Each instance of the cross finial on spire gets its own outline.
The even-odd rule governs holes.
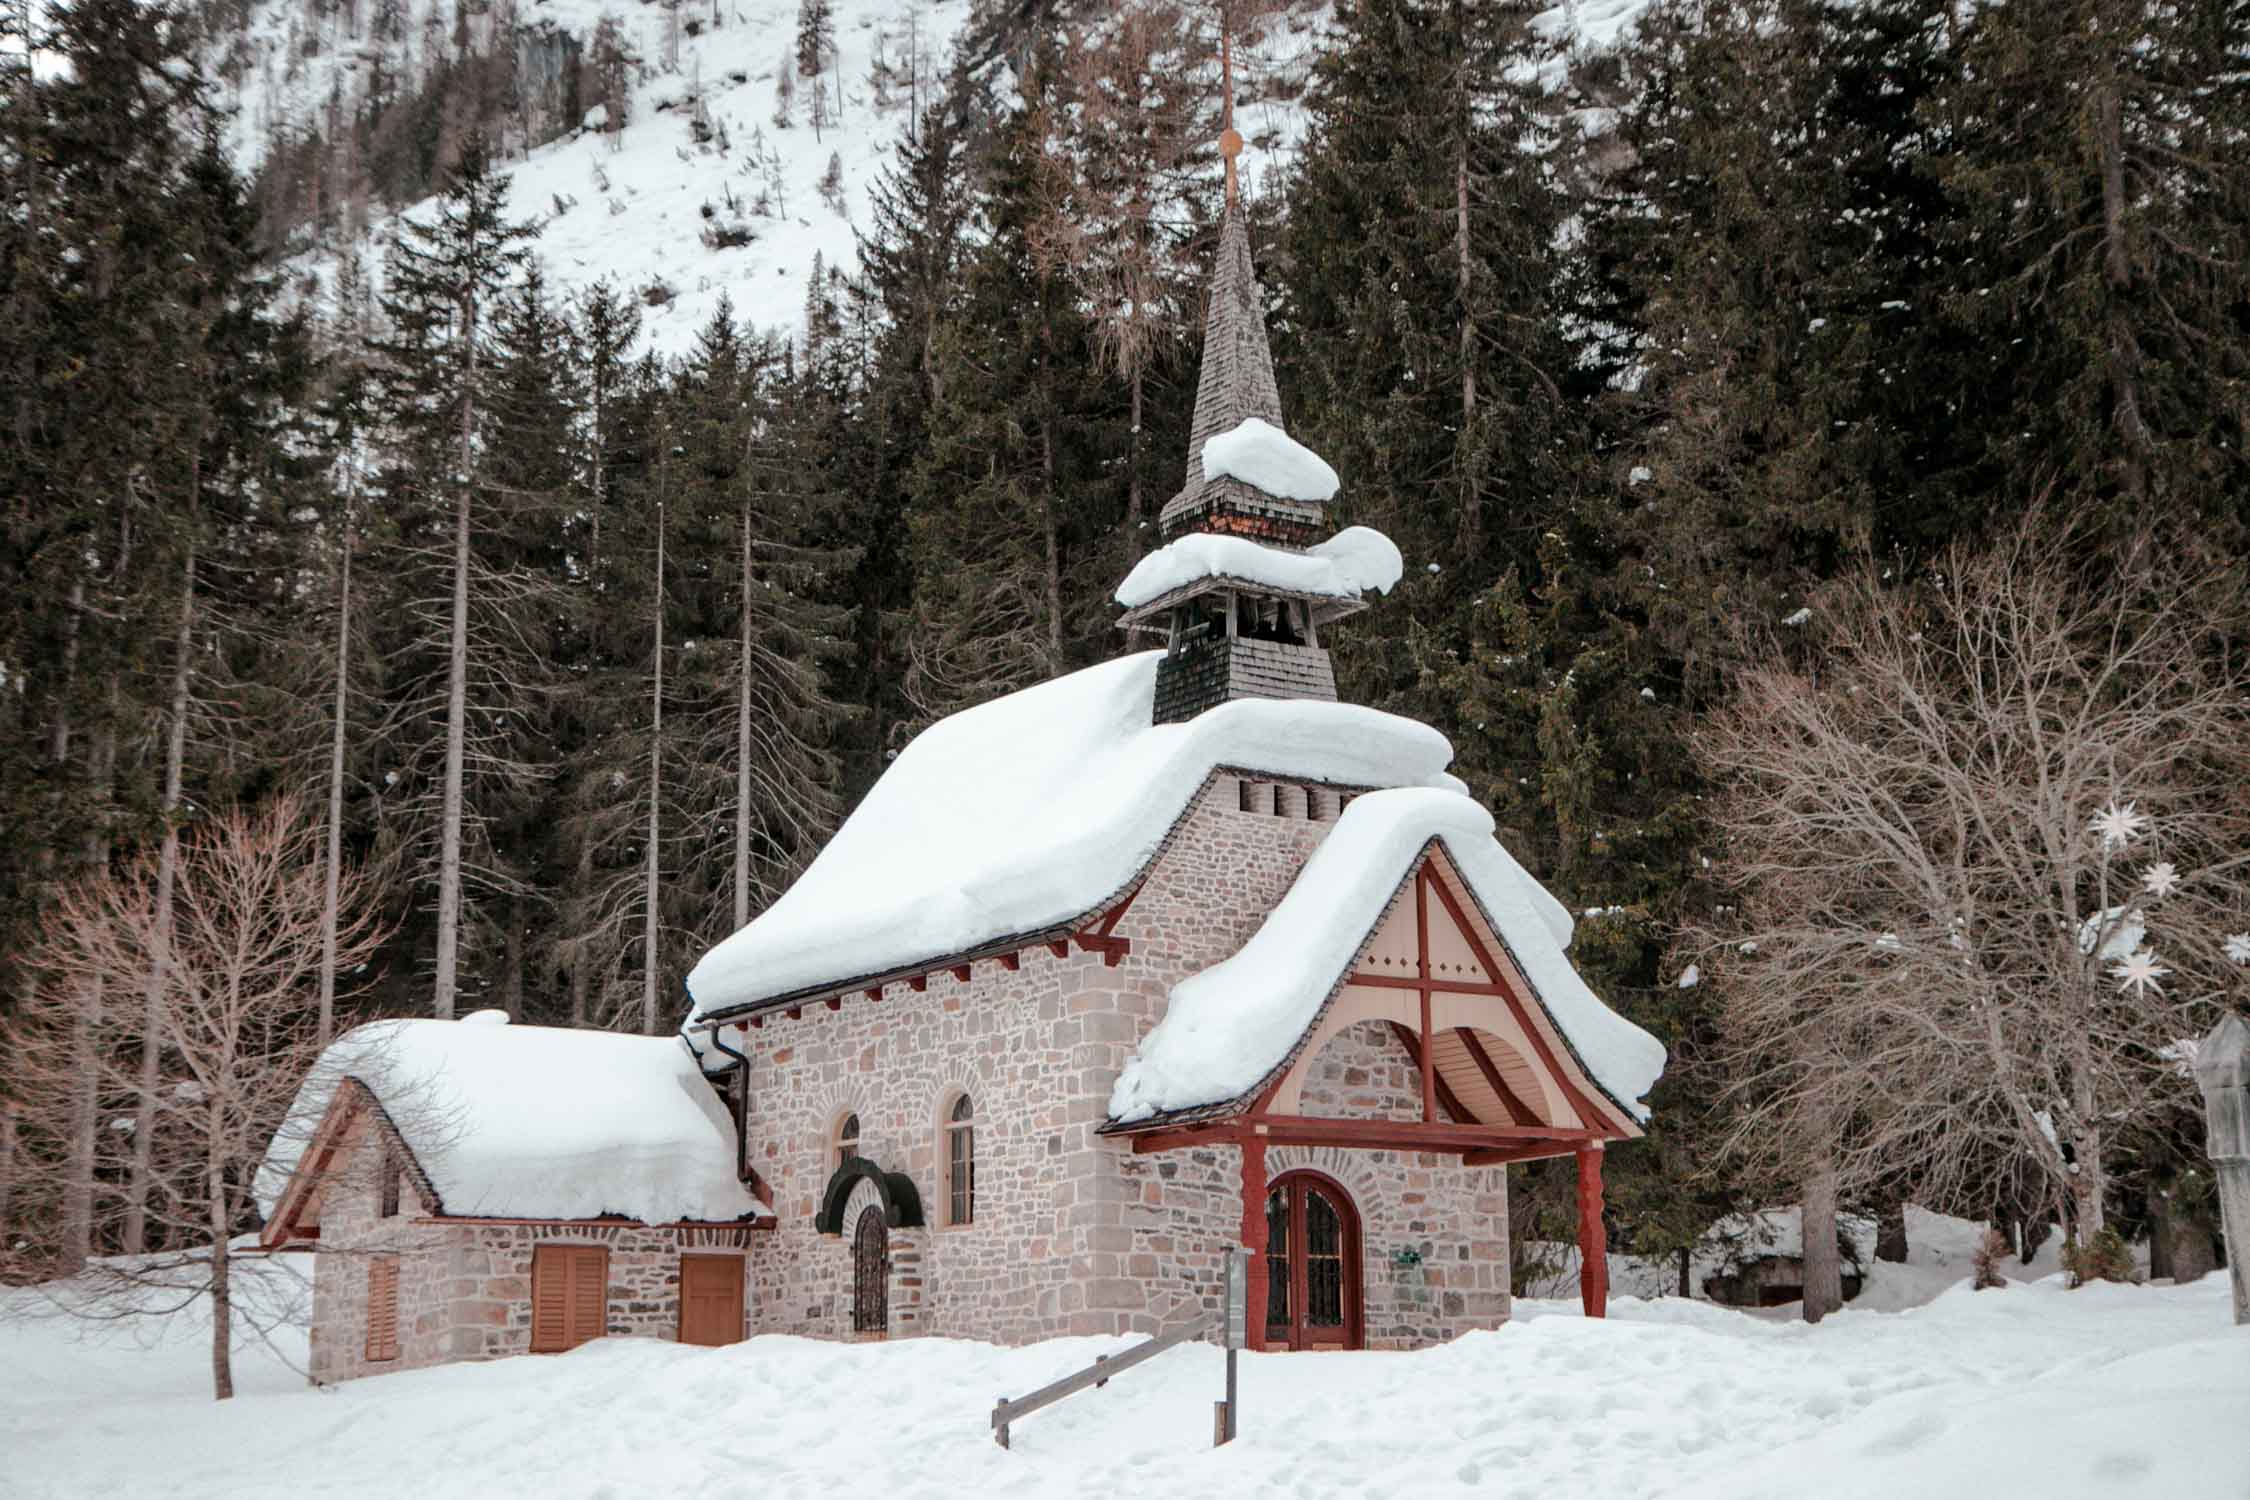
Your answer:
[[[1233,126],[1233,88],[1231,58],[1231,30],[1225,10],[1222,5],[1221,23],[1222,41],[1223,127],[1219,143],[1221,153],[1225,160],[1225,189],[1227,202],[1231,205],[1238,200],[1237,169],[1236,160],[1243,146],[1243,139]]]

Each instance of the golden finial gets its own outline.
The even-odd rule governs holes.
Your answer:
[[[1226,200],[1231,205],[1237,201],[1238,193],[1236,159],[1243,148],[1243,140],[1233,123],[1233,91],[1231,57],[1231,30],[1222,11],[1222,39],[1223,127],[1219,142],[1220,151],[1225,160],[1226,180]]]

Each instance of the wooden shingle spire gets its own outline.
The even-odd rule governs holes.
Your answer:
[[[1206,480],[1202,471],[1204,442],[1252,417],[1283,426],[1271,351],[1264,324],[1262,293],[1255,277],[1236,167],[1243,141],[1234,126],[1230,36],[1223,34],[1224,126],[1219,143],[1226,167],[1226,192],[1207,300],[1206,328],[1184,485],[1160,513],[1160,529],[1165,541],[1189,531],[1222,531],[1303,546],[1315,537],[1324,520],[1321,506],[1275,498],[1235,479]]]

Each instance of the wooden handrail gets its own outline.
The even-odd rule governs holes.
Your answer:
[[[1023,1397],[998,1399],[990,1418],[996,1442],[1005,1449],[1010,1446],[1009,1427],[1013,1421],[1089,1387],[1103,1384],[1116,1375],[1219,1326],[1218,1314],[1205,1313],[1120,1354],[1099,1357],[1094,1364],[1061,1378]]]

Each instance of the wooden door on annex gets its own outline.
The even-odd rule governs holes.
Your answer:
[[[595,1246],[541,1245],[534,1248],[532,1272],[532,1318],[531,1353],[563,1352],[605,1334],[607,1299],[607,1249]]]
[[[707,1254],[683,1254],[680,1263],[680,1343],[715,1346],[741,1341],[744,1336],[744,1260],[738,1256]]]

